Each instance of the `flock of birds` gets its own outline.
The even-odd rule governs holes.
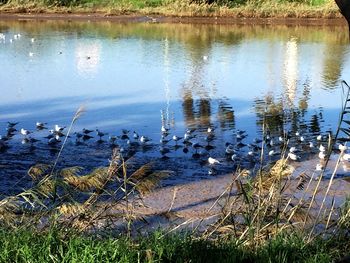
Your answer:
[[[1,33],[0,34],[0,43],[6,43],[8,41],[9,43],[13,43],[13,42],[21,39],[22,35],[20,33],[12,35],[11,37],[7,37],[5,34]],[[27,54],[31,57],[35,56],[34,55],[34,52],[30,52]],[[30,38],[30,42],[33,43],[37,40],[34,38]]]
[[[212,175],[217,173],[217,166],[224,164],[235,165],[237,166],[251,168],[260,163],[263,155],[265,160],[272,161],[279,159],[283,155],[292,161],[301,161],[313,155],[317,155],[320,161],[314,169],[319,170],[324,169],[324,161],[326,160],[328,152],[327,146],[328,136],[320,134],[313,138],[309,135],[304,136],[298,131],[293,134],[291,132],[285,133],[281,136],[271,136],[268,131],[261,140],[257,138],[250,143],[244,143],[248,135],[246,131],[236,130],[232,132],[232,138],[229,142],[223,143],[225,150],[212,152],[215,147],[212,143],[216,138],[214,126],[203,129],[187,129],[182,137],[171,133],[171,129],[163,125],[160,130],[160,140],[157,144],[147,136],[138,134],[136,131],[122,130],[120,135],[111,135],[98,129],[83,129],[68,136],[77,145],[82,145],[87,143],[87,141],[92,140],[99,144],[108,144],[113,148],[118,148],[120,153],[126,158],[128,158],[135,154],[139,149],[158,149],[162,159],[169,159],[168,154],[181,148],[184,154],[192,153],[192,158],[197,159],[204,160],[209,168],[208,173]],[[14,135],[20,136],[22,145],[29,145],[30,149],[35,149],[35,145],[40,142],[55,148],[60,147],[66,136],[66,126],[54,125],[52,129],[47,128],[47,123],[37,122],[35,126],[35,130],[30,130],[23,128],[17,128],[19,122],[8,122],[5,135],[0,135],[0,152],[4,152],[11,147],[10,141]],[[342,144],[338,144],[337,149],[342,155],[342,161],[350,164],[350,154],[346,145]],[[34,136],[36,131],[48,130],[48,134],[39,138]]]

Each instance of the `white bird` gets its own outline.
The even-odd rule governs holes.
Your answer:
[[[211,133],[214,132],[214,128],[210,127],[207,128],[207,133]]]
[[[296,161],[300,160],[300,156],[299,156],[294,153],[290,152],[288,154],[288,158],[289,158],[294,161]]]
[[[56,124],[54,128],[54,131],[58,132],[62,132],[66,127],[64,127],[66,126],[62,127]]]
[[[37,129],[44,129],[46,124],[48,123],[38,122],[36,122],[36,125]]]
[[[295,147],[291,147],[289,150],[290,153],[295,153],[297,150],[297,148]]]
[[[324,168],[322,164],[318,163],[316,166],[316,171],[322,171]]]
[[[274,150],[270,150],[268,154],[270,156],[276,156],[274,155],[280,154]]]
[[[151,140],[149,138],[145,136],[141,136],[140,138],[140,142],[142,143],[146,143]]]
[[[34,53],[33,52],[29,52],[28,56],[29,55],[31,57],[35,56],[34,55]]]
[[[178,141],[182,139],[182,137],[179,137],[175,135],[171,138],[175,141],[176,145]]]
[[[299,142],[304,142],[305,140],[306,139],[302,136],[300,136],[299,140],[301,141]]]
[[[31,38],[31,42],[34,43],[35,42],[35,38]]]
[[[204,55],[203,58],[204,61],[207,61],[208,60],[208,56],[206,55]]]
[[[211,164],[209,165],[220,164],[220,160],[219,162],[218,160],[211,157],[208,158],[208,163]]]
[[[318,157],[322,160],[324,160],[326,157],[326,155],[324,151],[320,151]]]
[[[326,148],[321,144],[319,147],[320,152],[325,152],[326,150]]]
[[[29,135],[31,132],[28,130],[21,128],[20,133],[25,136]]]
[[[316,137],[317,141],[321,141],[322,139],[322,135],[319,135]]]
[[[300,136],[300,132],[298,130],[295,134],[297,137]]]
[[[169,128],[167,128],[163,125],[162,124],[161,131],[163,133],[167,133],[169,130]]]
[[[314,148],[314,146],[313,142],[309,142],[309,146],[310,148]]]
[[[344,152],[349,148],[345,145],[341,144],[340,143],[338,147],[341,152]]]
[[[231,156],[231,160],[235,162],[235,161],[239,161],[240,159],[238,155],[236,154],[234,154]]]

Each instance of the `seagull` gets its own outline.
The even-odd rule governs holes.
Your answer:
[[[298,151],[296,147],[291,147],[289,150],[289,152],[294,153]]]
[[[348,148],[346,145],[340,144],[339,144],[338,148],[341,152],[345,152]]]
[[[145,136],[141,136],[140,138],[140,142],[144,144],[150,141],[150,139],[149,138]]]
[[[25,136],[29,135],[31,132],[28,130],[21,128],[20,133]]]
[[[109,135],[109,142],[113,145],[114,145],[116,140],[117,140],[117,136],[115,136],[111,135],[110,137]]]
[[[209,134],[214,132],[214,128],[212,127],[208,127],[207,129],[207,133],[209,133]]]
[[[234,154],[231,156],[231,160],[235,162],[240,161],[240,156],[239,158],[238,154]]]
[[[321,144],[319,147],[320,152],[325,152],[326,150],[326,148]]]
[[[122,133],[125,135],[129,133],[129,130],[123,129],[122,128]]]
[[[326,157],[327,156],[324,151],[320,151],[318,157],[322,160],[324,160]]]
[[[48,123],[38,122],[36,122],[36,128],[39,130],[46,129],[45,125]]]
[[[133,138],[136,140],[140,139],[139,138],[139,134],[135,131],[133,131]]]
[[[35,38],[31,38],[31,42],[34,43],[35,42]]]
[[[270,150],[268,154],[270,156],[274,156],[278,154],[275,150]]]
[[[62,137],[64,137],[66,135],[64,134],[60,131],[52,130],[53,129],[49,130],[49,132],[55,136]]]
[[[101,141],[103,136],[107,135],[109,133],[104,133],[100,131],[98,130],[100,129],[96,129],[96,133],[98,137],[99,135],[100,139],[99,140]]]
[[[58,132],[62,132],[66,127],[67,126],[62,127],[56,124],[54,128],[54,131]]]
[[[209,165],[221,164],[220,163],[220,161],[211,157],[209,157],[208,160]]]
[[[174,140],[177,146],[177,142],[183,138],[181,137],[179,137],[175,135],[171,138]]]
[[[7,127],[10,127],[8,128],[16,126],[19,122],[6,122],[8,123]]]
[[[82,137],[83,140],[86,141],[94,137],[87,134],[84,134]]]
[[[161,127],[161,132],[164,133],[168,133],[169,129],[170,128],[167,128],[164,126]]]
[[[316,137],[317,141],[321,141],[322,139],[322,135],[319,135]]]
[[[208,174],[211,175],[216,175],[217,174],[217,170],[215,168],[211,167],[208,171]]]
[[[83,128],[82,132],[85,134],[89,134],[90,133],[94,131],[92,130],[90,130]]]
[[[59,136],[56,136],[54,137],[50,139],[49,138],[48,145],[54,146],[61,142],[61,139],[60,141]]]
[[[300,160],[301,157],[295,154],[296,153],[289,152],[288,154],[288,158],[292,159],[290,160],[296,161]]]
[[[170,140],[165,138],[165,137],[162,136],[160,140],[160,143],[163,144],[167,144]]]
[[[319,162],[316,166],[316,169],[314,170],[318,171],[322,171],[324,168],[324,166],[320,163]]]

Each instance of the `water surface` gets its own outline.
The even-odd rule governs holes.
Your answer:
[[[8,143],[10,148],[0,154],[0,176],[1,194],[8,194],[30,184],[25,171],[32,165],[39,162],[52,163],[57,155],[57,148],[47,146],[47,130],[35,131],[35,122],[48,122],[47,127],[52,128],[56,124],[68,127],[78,106],[85,105],[86,113],[73,125],[73,132],[86,128],[99,129],[111,135],[120,135],[123,128],[152,138],[151,146],[146,149],[137,149],[134,162],[144,163],[150,160],[159,160],[161,167],[171,167],[178,172],[175,178],[170,178],[165,182],[170,184],[209,177],[206,159],[210,156],[225,160],[225,142],[236,143],[234,132],[238,130],[246,130],[249,136],[243,140],[246,144],[261,136],[263,122],[274,137],[288,130],[292,135],[299,130],[307,141],[314,141],[317,134],[323,134],[335,128],[341,104],[340,80],[350,77],[349,47],[346,27],[325,27],[295,26],[164,24],[96,22],[28,21],[0,21],[0,78],[0,134],[6,134],[7,121],[18,122],[17,129],[24,128],[34,132],[31,136],[40,140],[34,147],[20,142],[24,137],[16,133]],[[112,149],[107,142],[97,143],[95,137],[81,145],[76,145],[72,134],[59,165],[67,166],[79,165],[90,169],[108,164]],[[187,128],[196,128],[197,141],[204,146],[207,127],[215,127],[215,138],[211,144],[216,148],[199,151],[202,155],[197,159],[192,158],[198,151],[190,148],[187,154],[172,141],[168,143],[168,158],[165,162],[159,152],[160,129],[163,124],[170,129],[170,134],[182,136]],[[228,161],[218,168],[218,174],[230,171],[234,164]],[[127,148],[126,141],[118,140],[120,146]],[[242,155],[250,150],[245,148]]]

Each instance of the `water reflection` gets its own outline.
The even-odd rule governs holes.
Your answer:
[[[186,154],[170,143],[170,158],[183,158],[197,154],[223,156],[225,143],[230,142],[236,129],[248,130],[248,141],[260,136],[264,124],[272,134],[282,135],[287,131],[294,133],[301,131],[309,137],[330,130],[335,124],[340,101],[338,94],[339,79],[350,77],[349,52],[346,31],[343,27],[308,27],[220,25],[146,24],[135,24],[47,21],[36,22],[20,21],[0,21],[1,44],[0,57],[1,92],[6,95],[0,97],[0,134],[4,133],[7,121],[19,121],[22,128],[32,129],[36,121],[48,122],[51,127],[55,124],[68,125],[78,105],[86,104],[88,113],[75,124],[74,132],[85,128],[100,129],[114,135],[119,134],[122,129],[134,130],[149,137],[155,142],[159,141],[161,125],[170,128],[172,133],[182,137],[187,128],[195,128],[204,134],[208,127],[216,128],[211,151],[200,150]],[[16,141],[23,139],[15,134],[10,150],[3,154],[0,165],[17,164],[15,171],[22,171],[48,154],[43,142],[35,151],[30,151],[22,145],[17,147]],[[88,165],[104,165],[112,150],[91,140],[81,148],[75,148],[74,142],[68,147],[66,165],[81,165],[81,155],[89,155],[93,160]],[[156,146],[146,158],[160,158]],[[200,163],[190,164],[188,168],[196,171],[202,169]],[[21,33],[21,38],[14,39],[14,35]],[[69,154],[73,154],[75,158],[69,159]],[[46,135],[40,132],[38,138]],[[208,142],[198,141],[204,145]]]

